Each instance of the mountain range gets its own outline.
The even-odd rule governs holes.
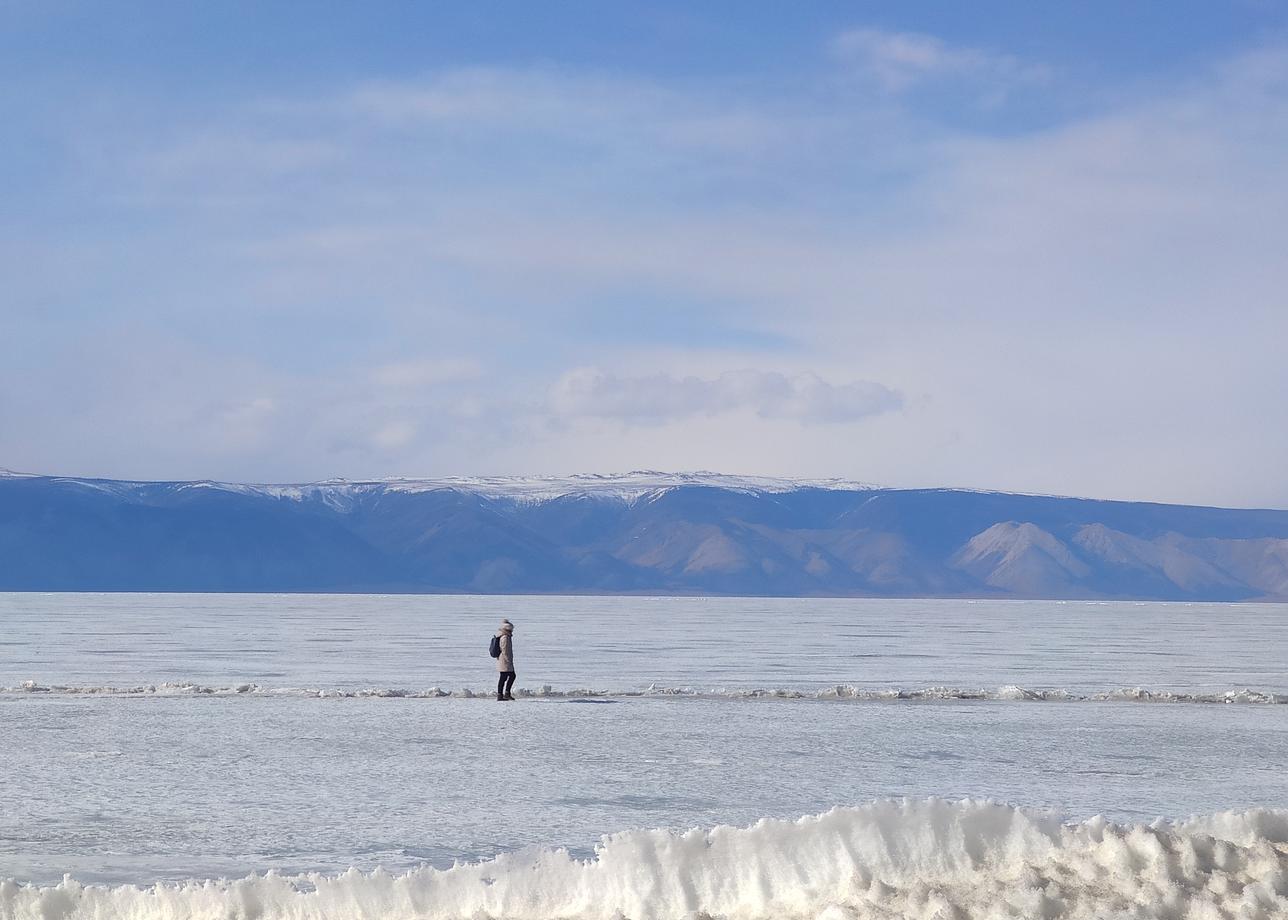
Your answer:
[[[847,481],[797,481],[700,473],[532,478],[342,481],[287,485],[103,480],[0,472],[0,591],[406,592],[716,594],[780,596],[933,596],[1220,601],[1288,599],[1288,511],[1228,509],[948,489],[888,489]]]

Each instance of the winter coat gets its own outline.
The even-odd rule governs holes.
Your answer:
[[[500,672],[515,671],[514,662],[512,632],[508,630],[498,630],[497,635],[500,640],[500,655],[497,659],[497,670]]]

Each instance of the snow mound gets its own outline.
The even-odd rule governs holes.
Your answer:
[[[633,831],[605,837],[591,860],[577,860],[561,849],[531,849],[445,870],[422,868],[403,875],[349,871],[340,875],[252,876],[245,879],[111,887],[82,885],[69,878],[51,888],[0,882],[0,917],[17,920],[129,917],[133,920],[231,920],[237,918],[312,920],[393,920],[502,917],[517,920],[661,919],[694,917],[856,920],[903,918],[1041,918],[1071,920],[1234,917],[1264,920],[1288,915],[1288,810],[1259,810],[1153,825],[1119,825],[1097,818],[1071,825],[1050,814],[990,802],[925,800],[874,803],[792,821],[763,820],[748,828],[719,827],[685,832]]]

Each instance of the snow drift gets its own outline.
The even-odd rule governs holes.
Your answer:
[[[791,821],[764,820],[749,828],[720,827],[681,833],[657,830],[624,832],[603,839],[593,859],[578,860],[561,850],[528,850],[445,870],[423,868],[404,875],[350,871],[340,875],[254,876],[241,880],[112,887],[81,885],[70,879],[48,888],[0,882],[0,919],[15,920],[278,918],[332,920],[427,918],[669,918],[708,917],[855,920],[862,918],[1168,918],[1268,920],[1288,915],[1288,810],[1258,810],[1152,825],[1119,825],[1097,818],[1071,825],[1050,814],[988,802],[927,800],[875,803]]]

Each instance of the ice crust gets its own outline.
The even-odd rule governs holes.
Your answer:
[[[1243,688],[1209,692],[1124,687],[1089,693],[1060,689],[1035,689],[1011,685],[994,688],[967,688],[939,686],[916,688],[876,688],[839,685],[818,689],[780,688],[708,688],[654,685],[641,689],[561,688],[546,685],[536,688],[515,688],[516,696],[533,699],[601,698],[608,699],[682,698],[744,700],[799,700],[881,702],[955,700],[1070,703],[1107,702],[1288,705],[1288,695]],[[186,682],[163,682],[130,686],[64,685],[27,681],[16,687],[0,687],[0,695],[100,696],[117,697],[161,696],[222,697],[260,697],[410,699],[488,699],[496,694],[491,688],[421,688],[374,687],[354,688],[274,687],[251,683],[217,686]]]
[[[444,870],[425,867],[402,875],[351,870],[339,875],[260,875],[234,881],[197,881],[149,886],[86,886],[69,878],[51,888],[0,882],[0,917],[4,920],[178,920],[260,920],[508,918],[512,920],[651,918],[816,918],[820,920],[1003,918],[1178,920],[1268,920],[1288,916],[1288,810],[1257,810],[1147,825],[1119,825],[1097,818],[1070,825],[1053,814],[984,801],[882,801],[791,821],[763,820],[751,827],[685,831],[627,831],[604,838],[590,860],[575,859],[562,849],[530,849]]]

